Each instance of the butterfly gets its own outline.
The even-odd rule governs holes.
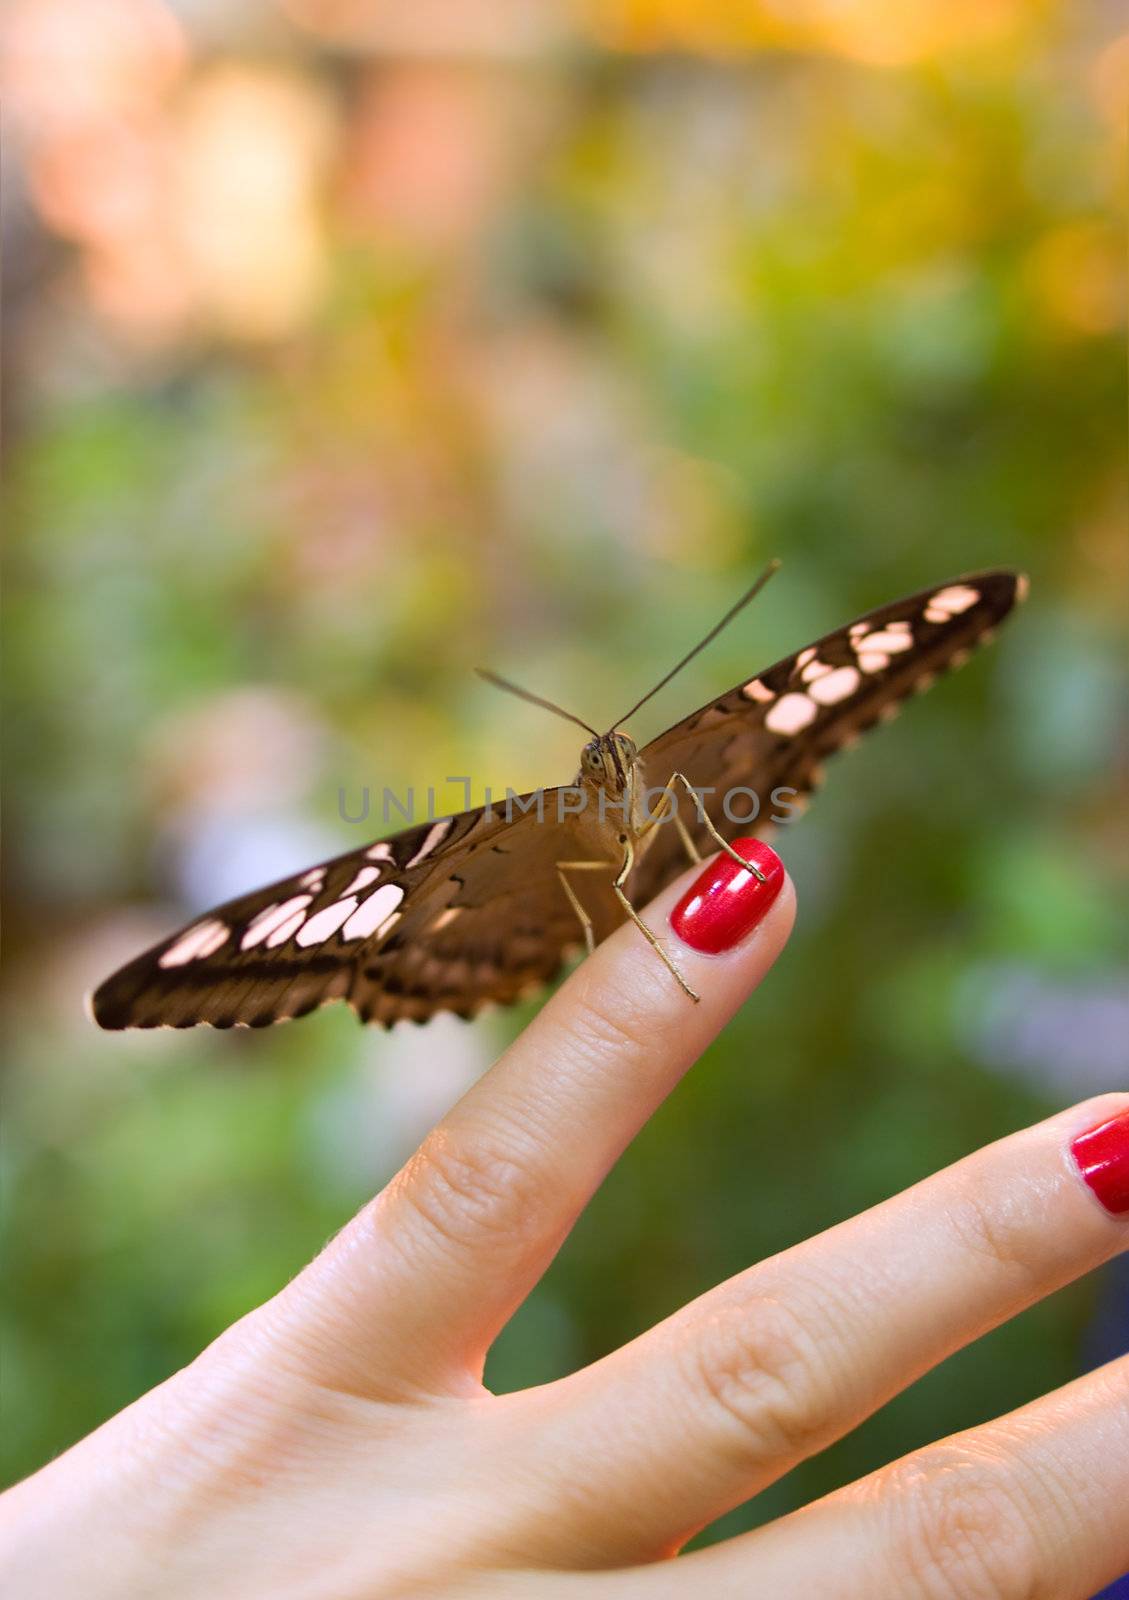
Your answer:
[[[495,682],[576,722],[590,733],[574,783],[428,821],[227,902],[187,925],[107,978],[92,996],[92,1017],[103,1028],[266,1025],[298,1017],[334,1000],[345,1001],[364,1022],[422,1021],[443,1010],[470,1018],[487,1003],[506,1004],[527,996],[552,979],[583,936],[589,950],[627,920],[635,921],[680,984],[695,998],[669,954],[636,912],[700,854],[758,832],[802,809],[821,779],[822,764],[986,642],[1027,590],[1024,576],[995,569],[965,576],[872,611],[737,685],[640,748],[617,725],[603,735],[553,704],[494,677]],[[766,573],[719,624],[626,715],[631,716],[731,619],[761,586]]]

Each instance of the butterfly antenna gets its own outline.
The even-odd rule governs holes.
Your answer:
[[[577,725],[598,738],[597,731],[581,719],[552,702],[534,694],[487,669],[475,668],[477,675],[489,683],[529,703],[547,710]]]
[[[782,564],[775,557],[765,568],[752,586],[705,636],[655,685],[621,717],[612,724],[612,728],[617,728],[636,712],[663,688],[723,630],[764,587]]]

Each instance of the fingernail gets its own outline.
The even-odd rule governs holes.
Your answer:
[[[736,852],[759,869],[764,881],[738,865],[727,853],[721,853],[702,873],[671,913],[670,922],[675,933],[687,944],[701,953],[716,954],[732,949],[760,923],[776,899],[784,883],[784,868],[779,856],[761,840],[740,838],[731,841]]]
[[[1104,1207],[1113,1214],[1129,1213],[1129,1109],[1080,1135],[1072,1142],[1071,1153],[1082,1177]]]

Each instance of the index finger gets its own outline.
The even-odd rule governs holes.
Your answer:
[[[793,891],[778,857],[760,841],[739,841],[762,867],[765,883],[722,856],[682,876],[643,913],[702,1000],[694,1005],[636,928],[626,923],[581,965],[489,1072],[459,1102],[392,1182],[285,1292],[288,1325],[298,1324],[307,1361],[312,1350],[326,1380],[365,1390],[380,1371],[406,1390],[469,1392],[477,1384],[488,1347],[549,1264],[579,1213],[618,1155],[772,965],[789,935],[794,915]]]

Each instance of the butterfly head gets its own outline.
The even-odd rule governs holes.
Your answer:
[[[618,797],[628,788],[631,775],[638,760],[638,748],[633,740],[624,733],[613,731],[596,737],[584,746],[581,755],[581,767],[578,780],[592,782]]]

